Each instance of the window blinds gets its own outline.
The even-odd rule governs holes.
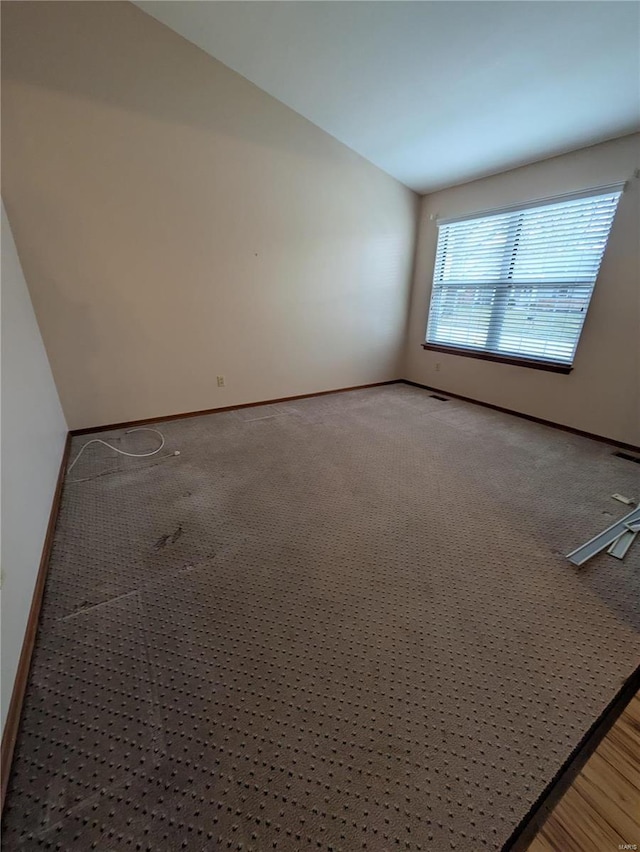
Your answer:
[[[616,187],[596,194],[440,224],[427,332],[428,343],[568,365],[572,363],[622,188]]]

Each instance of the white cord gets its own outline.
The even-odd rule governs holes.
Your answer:
[[[92,481],[105,476],[116,474],[122,474],[123,472],[122,468],[114,468],[96,474],[91,476],[79,479],[65,479],[65,485]],[[161,460],[175,457],[180,455],[179,450],[165,455],[156,456],[156,460],[153,464],[149,464],[147,469],[160,463]]]
[[[150,452],[142,453],[133,453],[122,450],[100,439],[93,439],[84,444],[73,461],[69,466],[67,470],[67,474],[71,471],[86,448],[90,445],[96,443],[102,444],[120,454],[128,457],[141,458],[154,455],[161,451],[165,444],[165,439],[160,431],[149,427],[141,427],[127,430],[125,434],[138,431],[148,431],[153,432],[159,436],[161,440],[160,446],[156,449]]]

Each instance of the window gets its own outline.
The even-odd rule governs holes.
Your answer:
[[[623,185],[618,185],[560,201],[556,200],[516,209],[512,208],[474,218],[438,222],[439,232],[425,348],[441,349],[501,360],[511,360],[568,372],[571,367]]]

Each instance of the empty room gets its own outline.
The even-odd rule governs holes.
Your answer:
[[[640,846],[640,2],[498,2],[123,0],[1,0],[1,349],[2,848],[10,852],[214,852],[419,852],[611,852]]]

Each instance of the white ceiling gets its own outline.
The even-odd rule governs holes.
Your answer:
[[[556,2],[328,2],[210,2],[140,0],[138,6],[413,189],[425,193],[628,133],[640,128],[640,2],[587,2],[560,0]]]

